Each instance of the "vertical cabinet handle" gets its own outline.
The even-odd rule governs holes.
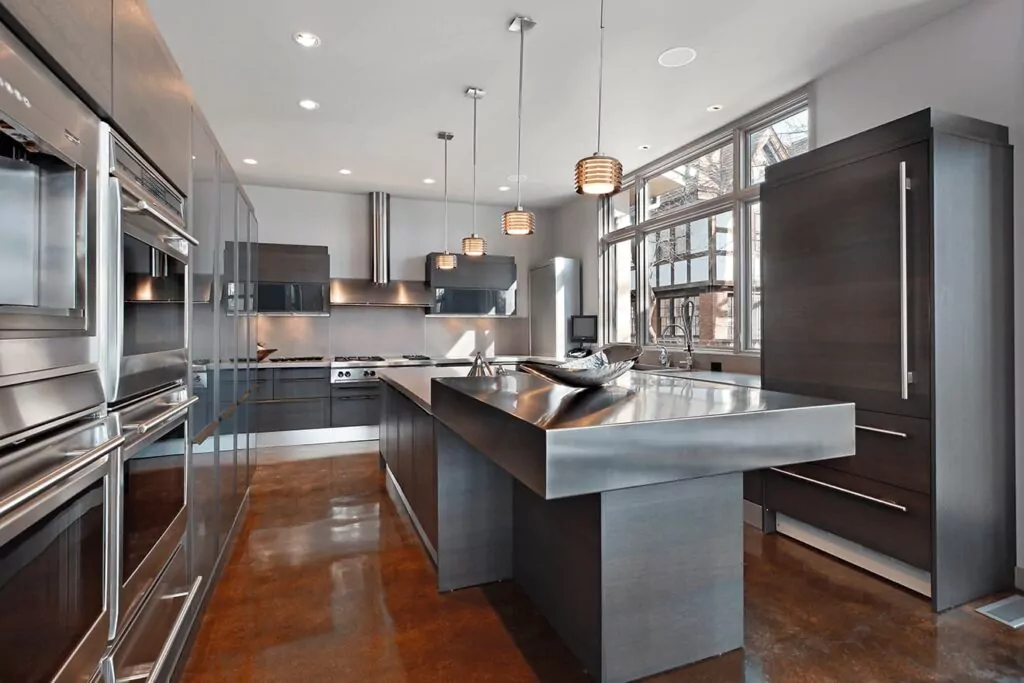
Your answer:
[[[906,161],[900,161],[899,168],[900,226],[900,368],[901,400],[909,400],[910,373],[909,366],[909,316],[908,285],[908,197],[909,181]]]

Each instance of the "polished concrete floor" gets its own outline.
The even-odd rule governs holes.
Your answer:
[[[573,657],[513,582],[438,595],[433,570],[408,518],[386,492],[375,453],[261,466],[253,482],[250,514],[205,615],[182,680],[191,683],[224,682],[382,682],[582,682],[588,680]],[[969,681],[997,682],[1024,681],[1024,630],[1016,633],[964,608],[935,616],[924,600],[781,537],[763,535],[749,528],[745,536],[746,650],[654,677],[655,682],[759,683]]]

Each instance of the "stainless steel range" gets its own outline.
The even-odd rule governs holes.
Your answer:
[[[331,384],[352,384],[378,381],[376,370],[388,365],[388,361],[381,356],[337,356],[331,364]]]

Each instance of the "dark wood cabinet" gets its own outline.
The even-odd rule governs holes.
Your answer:
[[[112,108],[112,0],[1,0],[0,5],[0,19],[11,26],[23,41],[35,49],[64,79],[79,95],[102,113],[110,115]]]
[[[191,107],[191,92],[168,49],[144,0],[113,0],[112,56],[106,64],[112,63],[112,116],[115,123],[144,155],[184,193],[188,192],[191,161],[190,145]]]
[[[280,283],[307,283],[327,285],[330,279],[330,261],[327,246],[318,246],[296,245],[264,243],[255,245],[257,264],[254,278],[257,282]]]
[[[363,386],[337,385],[331,386],[331,427],[371,426],[380,424],[381,418],[381,387],[376,383]],[[381,439],[385,438],[381,429]]]
[[[517,272],[514,257],[486,255],[474,257],[458,255],[458,267],[452,270],[440,270],[435,267],[436,252],[426,256],[426,277],[429,288],[454,288],[496,290],[508,290],[517,280]]]
[[[762,388],[856,402],[857,412],[856,456],[764,473],[764,506],[930,573],[932,605],[939,611],[1011,587],[1014,561],[1014,502],[1012,155],[1007,128],[969,118],[926,110],[769,167],[761,195],[762,237]]]

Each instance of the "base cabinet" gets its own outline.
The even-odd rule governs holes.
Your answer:
[[[380,442],[381,455],[409,505],[410,509],[432,548],[436,549],[438,528],[437,468],[434,438],[434,421],[432,415],[394,388],[386,383],[381,386],[382,398],[382,407],[380,415]]]

